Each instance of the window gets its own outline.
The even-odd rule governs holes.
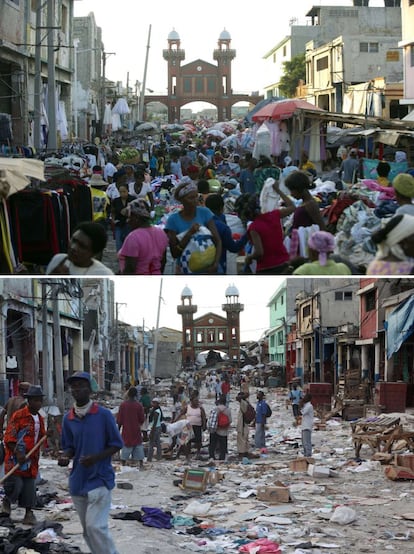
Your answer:
[[[287,50],[286,46],[283,46],[283,57],[286,57],[287,55]]]
[[[208,342],[210,343],[214,343],[215,341],[215,335],[214,330],[210,329],[209,328],[207,335],[208,333]]]
[[[185,332],[185,344],[186,346],[190,346],[191,344],[191,331],[190,329],[186,329]]]
[[[360,52],[365,53],[378,53],[379,51],[379,43],[377,42],[361,42],[360,45]]]
[[[317,71],[321,71],[327,69],[328,69],[329,63],[328,56],[323,57],[325,58],[321,58],[316,61],[316,67]]]
[[[370,311],[374,311],[376,308],[376,292],[377,291],[373,290],[364,295],[365,297],[365,309],[367,312]]]
[[[410,48],[410,66],[413,67],[414,67],[414,45],[411,45]]]
[[[199,331],[199,332],[196,333],[196,342],[198,343],[202,343],[203,341],[203,333]]]
[[[219,331],[218,334],[218,338],[219,342],[225,342],[225,336],[223,331]]]
[[[335,301],[352,301],[353,297],[352,291],[336,291],[335,294]]]
[[[280,331],[279,330],[277,339],[278,345],[283,345],[284,343],[284,336],[283,331]]]
[[[215,93],[216,91],[216,79],[213,77],[209,77],[207,80],[207,91],[210,93]]]
[[[183,81],[183,92],[188,94],[192,92],[191,79],[189,78],[184,78]]]
[[[311,316],[310,315],[310,305],[307,305],[303,307],[302,312],[302,316],[303,318]]]
[[[204,79],[200,77],[195,79],[195,91],[196,93],[200,93],[204,92]]]

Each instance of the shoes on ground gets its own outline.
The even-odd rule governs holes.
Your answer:
[[[23,520],[22,519],[22,524],[27,525],[35,525],[37,522],[37,520],[33,512],[34,511],[29,510],[31,511],[27,511]]]
[[[9,499],[5,497],[2,502],[0,510],[1,510],[1,514],[6,515],[10,515],[11,511],[11,505]]]

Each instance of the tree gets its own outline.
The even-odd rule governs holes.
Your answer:
[[[304,53],[294,57],[289,61],[284,62],[283,65],[284,74],[281,78],[279,85],[280,92],[287,98],[295,97],[296,93],[296,89],[300,80],[305,81],[306,74],[305,55]]]

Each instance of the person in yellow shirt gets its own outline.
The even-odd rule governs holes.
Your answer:
[[[316,177],[317,173],[316,167],[314,163],[309,160],[309,158],[308,153],[304,151],[303,153],[302,151],[300,170],[304,171],[310,174],[314,177]]]
[[[391,186],[391,182],[390,182],[388,177],[391,170],[391,167],[389,163],[385,161],[380,161],[378,164],[376,169],[377,171],[378,176],[376,180],[379,185],[386,187]]]

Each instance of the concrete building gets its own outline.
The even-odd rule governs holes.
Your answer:
[[[286,365],[286,339],[292,325],[296,323],[296,298],[298,294],[305,292],[310,294],[313,290],[313,280],[308,278],[296,278],[284,281],[271,297],[267,305],[269,309],[269,329],[266,333],[266,337],[268,341],[269,359],[269,363],[273,362],[278,365],[284,367],[289,371]],[[325,279],[321,279],[326,285],[330,281]]]
[[[0,279],[1,320],[0,325],[0,373],[1,393],[0,404],[4,404],[8,397],[16,393],[18,382],[24,380],[43,386],[46,397],[45,403],[56,403],[62,409],[64,402],[64,383],[69,374],[84,369],[83,356],[83,311],[82,292],[79,280],[54,279],[40,280],[24,279]]]
[[[15,146],[44,146],[41,125],[48,125],[49,142],[55,148],[68,132],[66,121],[68,113],[70,118],[72,72],[72,42],[73,0],[63,0],[57,3],[52,0],[44,1],[17,1],[5,0],[0,3],[0,67],[2,78],[0,85],[0,112],[2,120],[0,144],[11,144]],[[51,115],[52,104],[56,109],[56,115]],[[55,95],[50,94],[54,87]]]
[[[400,83],[403,78],[403,59],[398,45],[401,38],[401,9],[398,2],[386,2],[383,7],[371,7],[367,1],[355,2],[353,6],[314,6],[306,15],[307,25],[291,25],[291,37],[286,37],[265,55],[272,75],[270,84],[265,87],[267,95],[274,94],[283,72],[283,62],[300,53],[306,53],[306,84],[300,86],[300,95],[311,103],[331,112],[346,113],[364,113],[368,105],[370,115],[390,116],[389,106],[383,103],[386,90],[390,83]],[[349,100],[346,96],[349,91],[352,97],[352,112],[350,112]],[[382,78],[386,85],[382,88],[378,88],[378,78]],[[366,84],[360,89],[355,89],[355,84]],[[304,44],[306,36],[311,38]],[[395,116],[405,115],[403,111]]]
[[[313,279],[313,289],[310,293],[305,291],[296,297],[297,318],[296,323],[297,340],[296,349],[296,376],[301,377],[305,383],[318,382],[325,382],[335,384],[337,377],[337,368],[338,350],[337,333],[343,333],[342,349],[347,351],[339,353],[341,360],[345,360],[346,368],[351,365],[354,356],[353,347],[355,332],[354,326],[358,324],[359,302],[355,292],[359,289],[359,281],[351,278],[339,278],[327,283],[320,279]]]
[[[290,35],[285,37],[275,46],[262,57],[265,61],[266,73],[273,80],[264,86],[265,98],[277,97],[282,96],[279,87],[281,77],[284,75],[284,63],[290,60],[296,56],[305,52],[307,43],[317,36],[319,30],[317,26],[303,25],[292,25]]]
[[[401,104],[407,107],[410,111],[409,117],[411,121],[414,120],[414,2],[411,0],[402,0],[402,39],[398,45],[403,51],[404,85],[404,92]]]
[[[120,382],[120,375],[116,365],[118,346],[116,334],[114,292],[114,282],[109,279],[89,279],[82,280],[83,330],[83,367],[93,375],[100,389],[108,390],[112,382]]]
[[[74,53],[73,58],[74,64],[72,102],[73,135],[91,140],[100,130],[98,126],[103,116],[102,111],[104,104],[104,86],[102,74],[102,61],[109,54],[104,52],[104,47],[102,41],[102,29],[96,25],[94,13],[90,12],[87,17],[75,17],[73,21],[73,37]]]
[[[314,6],[307,15],[321,28],[320,36],[306,45],[306,78],[308,98],[313,98],[316,105],[331,112],[358,113],[381,116],[383,108],[381,100],[382,90],[374,88],[373,81],[380,76],[387,83],[397,83],[403,80],[402,58],[398,46],[401,34],[401,11],[399,7],[388,8],[363,6],[344,7]],[[344,100],[350,86],[367,82],[366,87],[354,93],[352,112]],[[367,105],[367,96],[372,105]]]

